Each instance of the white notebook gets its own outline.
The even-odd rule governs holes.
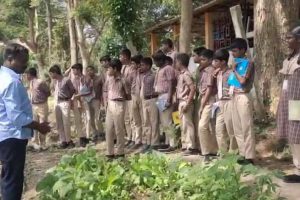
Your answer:
[[[289,101],[288,110],[288,119],[292,121],[300,121],[300,100],[291,100]]]

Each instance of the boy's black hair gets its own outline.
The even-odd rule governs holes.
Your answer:
[[[121,50],[120,54],[124,56],[129,59],[131,58],[131,51],[130,50],[126,48],[126,49]]]
[[[222,49],[218,49],[214,54],[213,59],[216,59],[222,61],[226,61],[226,63],[228,62],[230,54],[229,56],[229,54],[228,50],[227,50],[223,48]]]
[[[201,56],[205,57],[209,59],[213,59],[214,52],[213,51],[209,49],[207,49],[203,50],[200,54],[200,56]]]
[[[161,51],[159,51],[155,53],[152,57],[154,61],[158,66],[159,67],[161,67],[165,65],[167,60],[167,56]]]
[[[29,68],[29,69],[25,71],[25,73],[30,75],[34,77],[37,77],[37,70],[34,68]]]
[[[162,42],[163,45],[167,45],[169,48],[173,48],[173,41],[171,39],[167,38],[168,39],[164,39]]]
[[[83,67],[81,63],[77,63],[73,65],[72,64],[71,69],[76,69],[80,71],[82,74],[83,70]]]
[[[54,73],[60,75],[62,75],[62,73],[59,65],[56,64],[52,66],[49,70],[49,72]]]
[[[166,63],[169,65],[173,65],[173,60],[170,56],[166,56]]]
[[[115,58],[114,60],[113,58],[109,64],[109,66],[118,71],[119,72],[121,72],[122,66],[122,64],[120,60]]]
[[[300,38],[300,26],[297,26],[293,28],[291,32],[293,36],[294,35],[296,38]]]
[[[190,58],[188,54],[184,53],[180,53],[176,55],[176,60],[180,62],[183,66],[188,67]]]
[[[90,65],[86,68],[89,69],[96,70],[96,68],[92,65]]]
[[[242,50],[243,48],[246,52],[248,48],[247,41],[245,39],[241,38],[237,38],[233,40],[230,46],[230,50],[231,49],[237,48]]]
[[[196,55],[200,56],[200,55],[203,50],[207,50],[206,49],[205,47],[198,47],[193,50],[193,51]]]
[[[29,52],[27,48],[19,44],[15,43],[11,43],[9,44],[5,47],[5,48],[3,56],[4,60],[7,60],[14,59],[20,55],[28,54]]]
[[[111,60],[110,56],[108,55],[104,55],[106,56],[102,56],[100,59],[100,62],[110,62]]]
[[[141,63],[141,59],[144,57],[141,55],[136,55],[132,57],[131,60],[132,61],[137,64],[140,64]]]
[[[152,67],[153,63],[152,58],[148,57],[145,57],[141,59],[141,63],[145,63],[143,64],[150,66],[150,69]]]

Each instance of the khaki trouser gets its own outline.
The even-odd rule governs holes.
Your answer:
[[[134,127],[133,131],[135,132],[135,137],[133,138],[133,142],[134,140],[136,144],[138,144],[142,143],[144,138],[143,137],[143,127],[142,129],[143,121],[143,114],[142,101],[140,97],[133,95],[132,96],[132,116]]]
[[[146,143],[148,145],[155,145],[159,144],[159,121],[158,116],[159,118],[158,109],[156,105],[157,98],[153,98],[153,99],[146,100],[142,100],[143,116],[144,120],[143,123],[144,137],[146,140],[145,144]]]
[[[223,101],[219,101],[219,109],[217,113],[216,120],[216,135],[219,148],[219,151],[227,152],[229,150],[230,152],[235,150],[237,149],[237,145],[234,133],[232,121],[232,101],[230,100],[221,100]]]
[[[171,126],[173,122],[172,119],[173,106],[170,106],[169,108],[163,111],[164,112],[159,111],[159,115],[160,123],[161,127],[163,130]],[[176,147],[175,140],[174,136],[170,136],[167,132],[166,135],[166,144],[168,144],[172,147]]]
[[[69,142],[71,139],[71,135],[70,116],[70,102],[68,101],[58,101],[56,105],[55,106],[55,113],[57,128],[58,134],[59,132],[61,142]]]
[[[293,162],[296,168],[295,173],[295,174],[300,175],[300,144],[290,144],[290,146],[293,158]]]
[[[233,105],[232,112],[232,117],[234,130],[234,134],[236,138],[239,150],[240,155],[244,156],[247,159],[251,159],[255,158],[255,135],[253,129],[253,108],[252,103],[249,97],[249,94],[234,94],[232,101],[233,102],[232,107]]]
[[[195,139],[195,129],[193,121],[193,115],[194,107],[193,105],[189,105],[187,110],[185,111],[187,112],[183,112],[182,109],[186,104],[186,101],[180,101],[179,104],[179,111],[181,122],[181,134],[182,148],[187,148],[187,149],[191,148],[194,149],[196,148]]]
[[[48,122],[48,117],[49,111],[48,104],[46,101],[45,103],[39,104],[32,104],[33,116],[33,120],[34,120],[41,123],[46,122]],[[33,142],[43,147],[46,145],[46,137],[45,135],[38,132],[39,131],[34,131],[34,135]]]
[[[126,131],[127,135],[127,139],[130,140],[134,141],[135,135],[135,131],[133,130],[135,130],[133,121],[132,116],[132,100],[128,100],[130,101],[125,101],[125,105],[123,106],[125,106],[124,110],[125,114],[124,118]]]
[[[84,102],[85,109],[86,115],[86,133],[87,137],[95,136],[99,134],[99,133],[103,133],[103,126],[101,121],[100,120],[100,100],[96,99],[94,99],[89,102]]]
[[[86,135],[83,129],[83,128],[82,124],[84,124],[83,121],[83,116],[82,118],[83,112],[84,111],[80,110],[79,101],[75,100],[73,102],[73,112],[74,118],[75,130],[78,136],[81,137],[86,137]]]
[[[201,115],[200,118],[198,130],[199,132],[198,131],[200,141],[201,151],[203,155],[212,154],[216,154],[218,151],[218,147],[216,139],[216,135],[213,132],[210,127],[211,117],[212,108],[213,100],[211,99],[209,103],[205,106],[204,107]]]
[[[109,155],[114,155],[114,142],[115,136],[116,134],[117,144],[117,149],[116,154],[118,155],[122,155],[124,154],[125,142],[125,131],[124,120],[125,106],[126,102],[120,101],[115,101],[109,100],[108,103],[106,118],[106,133],[107,153]]]
[[[194,110],[193,119],[195,130],[195,141],[196,149],[197,149],[201,150],[200,146],[200,142],[198,132],[198,126],[200,118],[199,113],[199,111],[201,103],[201,99],[200,98],[196,98],[198,99],[195,99],[194,104]]]

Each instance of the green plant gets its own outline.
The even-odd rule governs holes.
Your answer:
[[[46,176],[42,181],[38,183],[37,189],[40,193],[40,199],[45,200],[59,199],[63,200],[84,199],[92,200],[96,199],[107,200],[145,199],[156,200],[272,200],[276,198],[275,193],[277,186],[272,180],[273,174],[262,170],[252,166],[240,166],[236,164],[238,157],[234,155],[226,155],[224,159],[218,160],[208,165],[193,164],[177,159],[172,159],[160,154],[156,154],[134,155],[125,160],[117,160],[109,163],[105,158],[98,156],[94,150],[89,149],[86,152],[71,156],[64,156],[59,164],[54,168],[48,171]],[[251,181],[245,181],[245,177]]]

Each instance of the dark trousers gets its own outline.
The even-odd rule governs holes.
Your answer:
[[[23,188],[24,174],[24,169],[26,153],[26,147],[29,140],[25,140],[15,139],[11,138],[0,142],[0,160],[2,164],[1,179],[1,192],[3,200],[20,200],[22,195]]]

